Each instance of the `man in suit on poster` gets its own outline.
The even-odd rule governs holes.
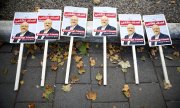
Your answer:
[[[45,36],[38,36],[38,39],[59,39],[56,37],[59,36],[59,31],[53,28],[52,27],[52,20],[50,19],[46,19],[44,22],[44,28],[46,28],[42,30],[38,33],[43,34],[43,33],[50,34],[57,34],[57,36],[48,36],[49,35]]]
[[[159,26],[155,24],[155,25],[152,26],[152,29],[154,33],[154,36],[151,37],[151,40],[162,39],[168,39],[165,41],[160,41],[162,40],[158,41],[152,41],[151,44],[152,46],[159,45],[167,44],[171,44],[171,41],[169,36],[160,32],[160,27]]]
[[[143,40],[138,40],[134,41],[136,40],[132,41],[124,41],[124,45],[136,45],[141,44],[139,45],[144,44],[144,40],[142,35],[138,34],[135,32],[135,28],[133,24],[128,24],[127,27],[128,36],[127,34],[124,38],[125,39],[141,39]]]
[[[66,27],[65,30],[76,30],[74,31],[78,30],[76,31],[83,31],[81,32],[64,32],[63,35],[72,36],[84,36],[85,34],[85,28],[79,25],[78,24],[78,17],[76,16],[72,16],[70,20],[70,24],[72,25]]]
[[[24,22],[20,24],[20,30],[21,32],[16,34],[16,35],[13,40],[13,42],[18,42],[16,43],[23,42],[34,42],[35,40],[35,34],[31,32],[28,30],[29,26],[30,25],[26,22]],[[18,37],[33,37],[33,39],[18,39]]]
[[[101,26],[98,27],[97,30],[110,30],[115,31],[116,29],[116,28],[110,25],[109,24],[109,20],[107,16],[102,16],[101,19]],[[116,35],[116,31],[115,33],[113,32],[96,32],[96,34],[94,35],[103,36],[112,35]]]

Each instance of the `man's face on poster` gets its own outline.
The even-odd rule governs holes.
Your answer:
[[[156,36],[160,34],[160,27],[158,25],[154,25],[153,24],[152,29],[155,35]]]
[[[129,36],[133,34],[135,32],[135,28],[134,25],[130,24],[128,24],[127,29],[128,34]]]
[[[20,26],[21,33],[24,33],[28,31],[29,24],[27,22],[23,22]]]
[[[72,27],[77,25],[78,23],[78,17],[76,16],[72,16],[70,20],[71,25]]]
[[[44,24],[45,30],[49,30],[52,26],[52,20],[50,19],[46,19],[44,22]]]
[[[103,26],[107,26],[109,21],[107,17],[106,16],[102,16],[101,19],[101,25]]]

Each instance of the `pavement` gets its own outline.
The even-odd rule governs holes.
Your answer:
[[[131,47],[125,47],[121,53],[119,53],[122,57],[130,62],[131,66],[127,73],[123,73],[120,66],[116,64],[111,63],[108,58],[107,63],[107,86],[99,85],[96,80],[95,77],[98,72],[103,72],[102,63],[103,65],[103,52],[102,43],[90,43],[90,47],[88,51],[88,55],[82,56],[84,64],[84,68],[86,71],[83,75],[79,75],[76,67],[76,64],[72,58],[72,60],[70,72],[70,76],[78,74],[80,79],[76,84],[72,84],[72,90],[69,92],[65,92],[61,89],[64,84],[66,68],[66,60],[64,65],[59,67],[55,72],[51,70],[51,62],[48,58],[47,63],[46,79],[45,84],[48,85],[52,85],[54,90],[49,100],[42,98],[44,88],[40,86],[41,73],[42,69],[40,63],[43,57],[43,49],[38,51],[34,54],[35,58],[30,55],[27,56],[27,58],[23,58],[22,66],[22,70],[28,70],[22,74],[20,80],[25,82],[20,85],[19,91],[14,91],[14,87],[17,64],[12,64],[10,61],[13,56],[15,51],[18,49],[18,45],[14,45],[5,43],[0,48],[0,108],[28,108],[28,105],[32,103],[35,104],[35,108],[180,108],[180,72],[177,71],[177,67],[180,67],[180,57],[174,60],[170,60],[165,58],[168,73],[172,88],[165,91],[163,81],[164,79],[159,54],[157,54],[157,59],[150,58],[149,47],[145,45],[145,50],[142,52],[137,52],[137,56],[139,73],[139,78],[140,84],[136,86],[134,78],[133,61]],[[94,91],[98,94],[96,100],[88,100],[86,97],[86,93],[89,91]],[[124,84],[128,84],[130,89],[131,98],[127,98],[122,92]],[[168,46],[170,47],[164,47],[164,55],[171,55],[175,48]],[[96,60],[96,66],[91,67],[89,63],[89,58],[92,57]],[[70,43],[60,43],[63,49],[63,45],[67,45]],[[176,50],[180,51],[180,46],[176,45]],[[143,55],[146,58],[145,61],[140,60]],[[120,47],[120,44],[114,44],[115,46]],[[25,56],[26,52],[25,50],[24,54]]]

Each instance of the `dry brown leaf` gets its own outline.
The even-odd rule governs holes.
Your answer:
[[[71,88],[71,84],[67,84],[69,85],[63,85],[61,89],[65,92],[67,92],[71,91],[72,87]]]
[[[89,50],[90,46],[89,48],[89,43],[87,41],[86,45],[86,49],[87,47]]]
[[[80,75],[81,74],[82,74],[86,72],[84,68],[82,67],[78,69]]]
[[[102,79],[97,82],[99,83],[97,84],[102,85],[103,81],[103,79]]]
[[[35,104],[34,103],[30,103],[28,106],[28,108],[35,108]]]
[[[125,84],[122,90],[122,92],[123,92],[125,96],[129,98],[130,96],[130,90],[128,85],[126,84]]]
[[[180,55],[179,51],[174,51],[173,54],[175,57],[179,57]]]
[[[89,60],[90,64],[90,66],[95,66],[96,63],[95,58],[94,60],[91,56],[90,58],[90,62]]]
[[[76,67],[79,69],[84,66],[83,63],[83,61],[78,61],[80,62],[76,64]]]
[[[81,59],[82,61],[82,57],[76,55],[75,57],[74,55],[74,59],[76,63],[80,62]]]
[[[56,71],[58,68],[58,66],[56,62],[55,64],[53,64],[51,65],[51,69],[52,71]]]
[[[92,100],[96,100],[97,97],[97,93],[93,91],[88,91],[86,94],[87,99]]]
[[[129,61],[127,61],[123,62],[125,61],[120,61],[118,64],[124,69],[126,69],[132,66],[130,64]]]
[[[80,80],[78,75],[72,75],[70,79],[71,79],[71,83],[75,83],[79,81]]]
[[[54,91],[53,86],[49,85],[46,85],[44,90],[42,94],[42,98],[44,98],[48,100],[49,100],[52,95],[52,94]]]

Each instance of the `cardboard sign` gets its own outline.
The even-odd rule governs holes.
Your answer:
[[[145,45],[144,35],[142,23],[141,16],[140,14],[120,14],[118,15],[119,19],[120,30],[121,40],[121,45],[124,46],[140,45]]]
[[[167,25],[167,24],[164,14],[160,14],[158,15],[144,15],[143,18],[146,31],[148,39],[149,45],[151,47],[155,46],[170,45],[172,44],[171,38],[169,32]]]
[[[38,37],[35,37],[39,40],[56,40],[60,38],[60,31],[61,19],[62,11],[57,9],[58,10],[52,9],[40,9],[38,12],[38,19],[36,29],[37,33],[36,31],[36,36]]]
[[[37,16],[37,12],[16,12],[14,16],[13,25],[11,34],[10,43],[35,43],[35,36],[36,30]]]
[[[117,36],[117,10],[116,8],[106,7],[94,7],[93,14],[93,30],[92,35],[95,36]]]
[[[86,8],[78,7],[66,6],[65,8],[64,6],[64,10],[63,19],[61,33],[62,36],[66,36],[71,37],[69,36],[80,37],[85,37],[86,35],[86,27],[87,23],[88,9]]]

